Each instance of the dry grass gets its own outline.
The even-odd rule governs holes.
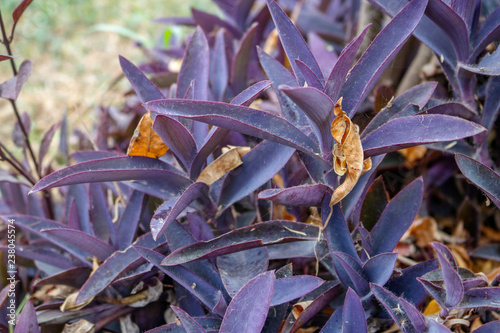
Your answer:
[[[174,0],[123,1],[105,0],[101,1],[59,0],[50,1],[34,1],[19,22],[13,47],[13,53],[20,56],[15,60],[18,66],[24,59],[31,59],[34,64],[33,73],[24,87],[18,100],[18,106],[23,111],[27,110],[32,118],[32,134],[35,140],[54,123],[60,120],[64,112],[68,110],[70,127],[78,126],[85,122],[87,127],[93,127],[95,106],[102,105],[120,106],[123,93],[128,84],[122,80],[121,85],[109,90],[110,85],[121,73],[117,55],[122,55],[134,62],[139,62],[144,58],[141,52],[135,45],[134,40],[114,32],[94,31],[97,24],[108,24],[135,33],[152,44],[166,27],[150,20],[154,18],[168,16],[189,15],[190,5],[204,9],[215,10],[209,0]],[[15,119],[9,104],[2,100],[0,104],[0,133],[4,141],[9,137]],[[2,0],[0,8],[9,28],[11,25],[11,13],[19,1],[15,0]],[[0,83],[11,77],[10,65],[6,62],[0,64]]]

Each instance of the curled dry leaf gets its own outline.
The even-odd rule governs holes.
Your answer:
[[[299,302],[293,305],[292,312],[292,314],[296,320],[300,315],[313,301],[305,301],[303,302]]]
[[[95,325],[92,323],[84,319],[81,319],[76,322],[70,324],[66,324],[63,329],[62,333],[94,333],[95,331]]]
[[[330,214],[327,219],[324,228],[331,217],[332,211],[332,207],[343,199],[353,188],[363,173],[371,169],[372,163],[371,158],[363,159],[364,155],[359,134],[359,130],[358,126],[353,124],[351,120],[342,109],[342,98],[341,96],[335,105],[334,110],[335,118],[331,125],[331,133],[335,141],[333,152],[333,157],[334,171],[341,176],[346,175],[344,182],[336,188],[331,198],[329,206],[330,208]]]
[[[76,300],[79,292],[78,291],[73,293],[68,296],[60,307],[60,311],[62,312],[69,311],[75,311],[79,310],[83,308],[91,302],[93,301],[93,297],[88,300],[84,302],[77,304],[76,305]]]
[[[127,156],[141,156],[153,158],[158,158],[164,155],[169,149],[167,145],[165,145],[160,137],[153,129],[153,121],[150,110],[148,113],[144,114],[136,128],[130,142],[127,152]]]
[[[342,101],[342,96],[337,102],[334,109],[336,117],[332,123],[331,128],[331,134],[336,142],[333,151],[333,158],[334,170],[338,175],[342,176],[346,173],[346,179],[340,186],[335,189],[330,202],[330,207],[341,201],[354,187],[362,173],[371,169],[372,163],[370,158],[363,160],[363,150],[359,134],[359,128],[353,124],[351,120],[343,110],[341,105]]]
[[[229,171],[234,169],[243,163],[241,158],[252,149],[249,147],[239,147],[229,146],[222,149],[223,154],[207,166],[200,174],[197,180],[198,182],[202,182],[210,185],[221,178]]]
[[[441,241],[441,236],[440,236],[437,223],[435,219],[431,217],[426,217],[422,218],[419,218],[414,221],[410,229],[409,234],[416,238],[416,245],[419,247],[425,247],[430,246],[430,243],[434,241]]]

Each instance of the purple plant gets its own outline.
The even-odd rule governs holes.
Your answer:
[[[460,1],[422,0],[392,2],[372,1],[393,17],[355,61],[368,27],[353,39],[353,26],[357,21],[359,2],[325,1],[310,3],[241,0],[232,2],[215,1],[224,14],[222,18],[193,9],[192,19],[168,18],[161,22],[197,26],[187,42],[149,51],[150,62],[138,68],[122,56],[119,62],[136,95],[119,115],[103,110],[106,119],[127,119],[121,127],[129,127],[128,111],[139,116],[150,110],[154,121],[153,128],[170,150],[160,159],[123,155],[126,139],[101,137],[99,151],[78,151],[71,155],[77,163],[52,173],[26,169],[2,146],[2,157],[33,185],[28,195],[27,186],[6,172],[1,188],[5,223],[13,219],[21,231],[17,248],[23,292],[50,285],[71,287],[72,293],[59,300],[36,305],[29,299],[20,314],[15,331],[28,331],[40,324],[46,331],[56,331],[60,325],[90,325],[95,331],[132,329],[153,332],[295,332],[304,326],[321,328],[321,332],[369,332],[373,326],[382,329],[395,322],[403,332],[450,332],[450,317],[463,309],[479,309],[486,324],[473,332],[495,332],[499,324],[486,314],[500,305],[499,288],[467,269],[458,267],[451,251],[441,243],[431,243],[438,256],[406,267],[398,263],[397,245],[418,216],[433,214],[432,196],[450,188],[448,180],[466,187],[471,202],[481,196],[455,174],[457,168],[499,208],[500,177],[496,171],[500,160],[487,138],[492,135],[500,106],[495,94],[499,87],[497,76],[496,52],[474,64],[500,31],[500,18],[487,1],[462,5]],[[413,34],[440,56],[454,99],[438,99],[442,86],[436,82],[423,82],[397,96],[372,117],[372,89]],[[339,144],[331,132],[335,106],[340,97],[348,119],[370,119],[359,129],[364,158],[372,157],[372,165],[340,203],[330,206],[330,198],[343,180],[334,170],[332,149]],[[402,162],[395,162],[397,150],[422,145],[444,153],[422,164],[422,175],[405,168],[397,185],[387,182]],[[222,157],[225,146],[247,147],[236,165],[223,169],[222,175],[207,181],[203,174]],[[30,151],[26,130],[30,119],[20,117],[14,133],[20,145]],[[499,261],[497,245],[486,245],[471,253]],[[31,153],[34,164],[43,159],[57,126],[52,127],[44,137],[37,160]],[[442,308],[440,315],[424,316],[421,312],[431,296]],[[168,70],[176,57],[183,57],[179,73]],[[59,203],[48,199],[57,186],[64,199]],[[281,44],[272,48],[266,47],[273,39],[275,27]],[[24,77],[20,71],[15,81],[17,94]],[[303,8],[290,19],[280,5],[291,11]],[[164,315],[178,317],[178,322],[165,322]],[[0,294],[2,304],[7,298],[8,285]],[[337,56],[325,46],[327,42],[341,53]],[[107,139],[112,139],[117,150],[107,148]],[[318,276],[314,276],[315,263],[321,264]],[[462,204],[452,208],[460,213],[465,210]],[[5,82],[1,94],[14,83]],[[17,205],[7,205],[7,198],[13,198]],[[333,310],[331,317],[321,310],[326,308]]]

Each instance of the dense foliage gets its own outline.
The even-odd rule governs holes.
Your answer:
[[[17,69],[9,47],[12,40],[2,22],[3,39],[8,55],[0,55],[1,67],[11,62],[15,77],[1,85],[0,96],[9,100],[18,119],[12,138],[23,156],[21,160],[2,143],[0,153],[5,169],[0,174],[3,252],[1,304],[6,315],[10,287],[8,262],[10,230],[15,230],[16,292],[19,316],[14,332],[106,331],[111,332],[382,332],[399,327],[402,332],[499,332],[500,272],[490,266],[500,260],[500,244],[485,244],[499,233],[500,182],[499,169],[500,52],[497,48],[500,32],[500,5],[495,1],[399,0],[369,0],[373,7],[360,1],[214,0],[221,10],[221,17],[193,9],[191,18],[161,18],[158,22],[196,27],[186,40],[167,30],[161,42],[169,45],[145,50],[147,59],[139,68],[121,56],[119,62],[135,93],[128,93],[122,110],[102,107],[95,139],[77,131],[81,149],[71,154],[73,164],[56,171],[44,159],[55,133],[60,129],[60,156],[67,159],[68,135],[65,120],[49,128],[36,155],[28,137],[30,124],[27,114],[19,114],[15,101],[32,68],[28,60]],[[387,16],[382,30],[361,25],[363,16],[376,8]],[[31,1],[23,1],[13,15],[15,24]],[[418,76],[426,62],[435,65],[425,78]],[[2,315],[0,329],[8,330],[8,316]],[[491,264],[486,273],[478,265],[480,259]],[[423,53],[432,55],[421,64]]]

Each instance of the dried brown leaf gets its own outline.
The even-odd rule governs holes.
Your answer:
[[[313,301],[303,301],[305,302],[300,302],[293,305],[292,312],[292,314],[296,320],[300,315]]]
[[[70,324],[66,324],[63,329],[62,333],[94,333],[95,331],[95,325],[92,323],[84,319],[81,319],[76,322]]]
[[[74,292],[68,296],[60,307],[60,311],[62,312],[67,311],[74,311],[79,310],[83,308],[91,302],[92,302],[93,298],[91,298],[88,300],[84,302],[77,304],[75,302],[78,296],[78,292]]]
[[[425,155],[427,151],[427,147],[421,146],[413,146],[415,147],[411,147],[398,150],[399,153],[405,157],[405,166],[410,167],[410,168],[415,166],[417,161],[421,160]]]
[[[420,247],[425,247],[429,246],[431,242],[436,241],[441,241],[441,238],[438,229],[437,223],[435,219],[431,217],[426,217],[424,218],[416,219],[413,223],[410,229],[410,235],[416,238],[416,245]]]
[[[158,158],[164,155],[169,149],[167,145],[165,145],[160,137],[153,129],[153,121],[150,110],[148,113],[144,114],[136,128],[130,142],[127,152],[127,156],[141,156],[153,158]]]
[[[210,185],[224,176],[228,172],[234,169],[243,163],[241,157],[247,153],[252,149],[249,147],[230,147],[227,149],[223,149],[223,154],[207,166],[200,174],[197,180],[199,182],[203,182]]]
[[[343,183],[335,189],[330,202],[330,207],[341,201],[354,187],[362,173],[371,169],[372,163],[370,158],[364,159],[363,150],[359,134],[359,128],[353,124],[351,120],[343,110],[341,105],[342,101],[342,96],[336,103],[334,110],[336,117],[332,123],[331,128],[331,134],[335,141],[333,152],[333,157],[334,171],[341,176],[347,174]]]

